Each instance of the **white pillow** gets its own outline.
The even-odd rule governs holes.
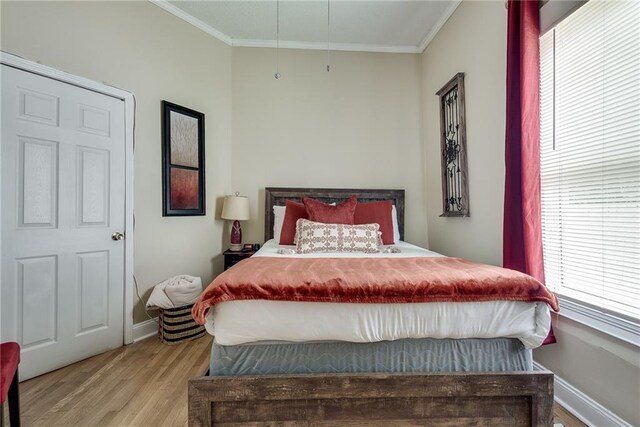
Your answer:
[[[394,204],[392,207],[392,217],[393,229],[394,243],[397,244],[400,242],[400,235],[398,223],[397,212],[396,207]]]
[[[277,243],[279,243],[284,219],[285,215],[286,207],[284,206],[273,206],[274,219],[273,232],[273,237]]]

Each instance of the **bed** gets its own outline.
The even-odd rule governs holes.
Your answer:
[[[206,327],[216,338],[213,345],[210,375],[191,379],[189,383],[189,425],[552,425],[553,373],[532,370],[531,352],[544,338],[548,312],[541,304],[487,302],[483,310],[460,303],[441,303],[435,315],[431,312],[436,303],[416,304],[345,304],[305,303],[303,327],[295,327],[295,319],[301,317],[300,302],[259,300],[225,302],[219,305],[222,309],[211,310]],[[265,193],[265,246],[256,256],[277,256],[273,242],[274,206],[283,206],[286,201],[308,196],[328,203],[341,201],[355,193],[360,201],[392,200],[397,212],[397,226],[400,239],[404,238],[404,190],[388,190],[266,188]],[[439,255],[400,241],[401,257],[435,257]],[[425,319],[407,337],[407,328],[388,327],[395,322],[413,318]],[[471,313],[481,319],[473,319],[474,331],[470,336],[469,325],[455,319],[464,319]],[[439,320],[450,328],[445,334],[439,327],[428,328]],[[497,317],[513,319],[504,325],[493,321]],[[322,328],[307,326],[322,324]]]

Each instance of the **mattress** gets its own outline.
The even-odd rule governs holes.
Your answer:
[[[485,339],[502,337],[519,339],[527,349],[540,346],[548,333],[550,325],[550,312],[546,303],[509,301],[413,303],[391,304],[334,303],[246,300],[222,302],[207,312],[206,330],[215,337],[218,345],[229,346],[270,340],[293,342],[322,341],[344,341],[356,343],[368,343],[420,338],[455,339],[480,338]],[[254,256],[314,258],[319,257],[432,257],[441,255],[405,242],[398,242],[399,253],[359,254],[346,253],[278,255],[279,246],[274,240],[269,240]]]
[[[230,346],[224,346],[214,342],[211,353],[210,372],[211,376],[279,374],[391,372],[396,373],[443,372],[486,372],[529,371],[533,370],[532,350],[528,349],[517,339],[500,338],[492,339],[459,339],[408,339],[370,343],[332,342],[298,343],[267,342]]]

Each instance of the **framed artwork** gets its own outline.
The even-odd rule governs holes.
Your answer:
[[[204,114],[166,101],[162,101],[162,152],[163,174],[163,216],[190,216],[205,215],[204,146]]]
[[[440,111],[441,167],[443,212],[441,217],[469,217],[469,199],[467,153],[466,128],[464,73],[458,73],[435,94],[439,97]]]

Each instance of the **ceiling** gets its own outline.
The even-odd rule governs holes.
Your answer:
[[[399,0],[387,1],[365,0],[330,0],[330,18],[329,37],[331,50],[421,53],[459,4],[461,0],[429,0],[413,1]],[[276,33],[276,12],[277,4],[275,0],[248,1],[242,0],[213,1],[199,0],[182,0],[178,1],[160,0],[149,0],[157,5],[230,45],[239,46],[275,47]],[[280,48],[327,49],[327,0],[280,0]]]

